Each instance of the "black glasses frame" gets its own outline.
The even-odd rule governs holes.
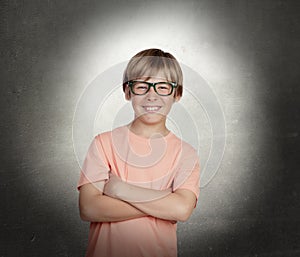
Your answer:
[[[177,87],[177,83],[175,82],[164,82],[166,81],[161,82],[157,82],[153,83],[145,81],[133,80],[127,82],[129,87],[130,87],[131,92],[136,95],[144,95],[148,93],[151,87],[153,87],[155,92],[159,95],[162,96],[167,96],[171,95],[176,87]],[[138,94],[134,92],[133,87],[134,83],[138,83],[136,82],[141,82],[146,84],[148,85],[148,89],[142,94]],[[157,92],[156,87],[157,84],[162,84],[160,83],[167,84],[168,84],[172,86],[170,93],[166,95],[165,94],[161,94]]]

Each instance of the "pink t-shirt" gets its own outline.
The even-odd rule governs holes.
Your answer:
[[[82,185],[108,179],[110,172],[118,176],[124,181],[141,187],[159,190],[167,189],[171,187],[174,191],[177,189],[187,189],[193,192],[198,200],[199,192],[199,159],[196,150],[188,144],[180,139],[171,132],[166,137],[144,138],[139,136],[131,132],[126,126],[122,126],[111,131],[100,134],[95,137],[92,142],[87,153],[81,172],[78,188]],[[177,226],[171,222],[153,217],[148,216],[119,222],[92,222],[90,226],[89,239],[88,247],[86,256],[89,257],[154,257],[173,257],[177,256],[177,243],[176,230]]]

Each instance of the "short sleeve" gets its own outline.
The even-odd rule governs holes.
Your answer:
[[[198,156],[196,151],[192,148],[186,149],[185,147],[182,152],[181,157],[176,173],[173,183],[173,191],[177,190],[178,189],[186,189],[192,191],[195,195],[197,199],[198,199],[200,191],[200,169],[199,156]]]
[[[77,187],[79,189],[82,185],[90,183],[99,182],[97,181],[105,180],[109,178],[108,174],[110,169],[109,166],[107,158],[102,144],[100,135],[96,136],[95,136],[90,145],[87,152],[81,171],[80,176]]]

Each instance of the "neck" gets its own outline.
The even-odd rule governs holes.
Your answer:
[[[135,134],[146,138],[155,137],[159,137],[166,136],[169,132],[170,131],[166,128],[165,123],[153,124],[145,124],[137,119],[136,119],[128,125],[128,128]]]

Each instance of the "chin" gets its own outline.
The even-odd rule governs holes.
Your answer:
[[[150,124],[156,124],[161,123],[166,121],[165,116],[161,114],[156,114],[157,113],[153,114],[144,114],[139,117],[139,119],[145,123]]]

